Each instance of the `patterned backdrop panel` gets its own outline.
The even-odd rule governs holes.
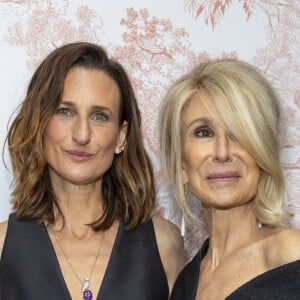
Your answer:
[[[0,75],[1,103],[0,141],[3,146],[9,118],[24,96],[25,90],[32,73],[42,58],[55,48],[65,43],[76,41],[88,41],[100,44],[106,48],[109,54],[125,66],[132,80],[142,114],[144,142],[154,166],[157,191],[157,211],[178,225],[180,218],[167,191],[160,171],[157,120],[160,104],[168,86],[177,78],[199,62],[218,57],[236,57],[247,61],[259,67],[272,82],[280,95],[285,116],[286,129],[283,135],[282,154],[281,158],[287,186],[287,204],[294,217],[291,222],[294,227],[300,228],[300,75],[300,39],[300,0],[195,0],[135,1],[125,0],[121,1],[63,0],[59,1],[41,0],[0,0],[0,61],[1,71]],[[0,205],[0,220],[6,219],[10,209],[10,198],[11,168],[6,148],[4,154],[6,167],[2,162],[0,168],[0,186],[2,195]],[[186,236],[186,246],[189,258],[202,242],[206,235],[204,227],[199,225],[190,230]],[[202,212],[197,200],[193,199],[192,204],[201,217]]]

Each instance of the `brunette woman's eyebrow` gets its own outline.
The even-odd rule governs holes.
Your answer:
[[[91,107],[91,110],[96,111],[106,111],[113,115],[113,113],[109,107],[96,105]],[[73,108],[76,108],[76,104],[71,101],[67,101],[63,100],[60,105]]]
[[[63,101],[65,100],[61,101],[60,105],[68,106],[69,107],[75,107],[75,104],[73,102],[69,101]]]

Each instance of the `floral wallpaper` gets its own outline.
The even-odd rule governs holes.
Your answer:
[[[286,122],[286,129],[283,139],[282,154],[281,158],[287,185],[287,204],[294,217],[291,221],[291,226],[300,228],[300,78],[300,25],[300,2],[296,0],[189,0],[141,1],[127,0],[120,1],[64,0],[0,0],[0,74],[1,104],[0,142],[3,146],[10,116],[21,101],[31,75],[42,58],[55,48],[65,43],[82,40],[97,43],[105,47],[110,55],[122,63],[126,68],[132,80],[142,114],[144,142],[154,166],[157,191],[157,211],[166,218],[179,225],[180,218],[165,188],[159,165],[157,118],[160,104],[166,90],[171,83],[197,63],[214,57],[236,57],[247,61],[259,67],[272,82],[281,96]],[[3,195],[0,204],[0,220],[6,219],[10,209],[10,190],[11,176],[8,156],[5,148],[4,155],[7,169],[1,161],[0,170],[0,188]],[[188,260],[197,251],[206,235],[203,225],[196,225],[187,231],[185,242]],[[197,200],[192,199],[192,204],[201,216],[201,210]]]

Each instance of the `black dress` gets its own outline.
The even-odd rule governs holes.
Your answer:
[[[224,299],[228,300],[296,300],[300,300],[300,259],[268,271],[254,278],[241,286]],[[174,286],[171,297],[171,300],[194,300],[196,296],[199,277],[200,265],[202,260],[207,252],[209,244],[208,238],[204,243],[202,248],[189,264],[187,264],[178,277]]]
[[[0,300],[72,300],[64,280],[51,242],[48,233],[44,224],[36,221],[18,221],[12,213],[9,218],[7,233],[0,262]],[[169,294],[167,281],[158,250],[152,221],[139,225],[135,230],[125,231],[124,226],[120,224],[109,262],[98,295],[95,299],[100,300],[167,300]]]

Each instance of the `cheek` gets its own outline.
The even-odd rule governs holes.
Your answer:
[[[45,132],[43,136],[43,148],[44,156],[47,162],[49,163],[49,161],[53,160],[54,157],[56,157],[55,150],[54,151],[55,146],[55,142],[53,139],[53,138],[49,132]]]
[[[105,130],[95,134],[95,138],[94,141],[96,145],[98,145],[99,148],[103,148],[108,150],[111,149],[112,149],[114,153],[114,149],[117,143],[118,137],[118,133],[115,129],[114,131],[110,130]]]
[[[54,143],[56,139],[56,135],[54,134],[55,132],[51,127],[47,127],[43,135],[43,147],[46,152],[47,150],[47,148],[52,146]],[[56,132],[58,132],[57,130]]]
[[[42,143],[44,154],[47,160],[47,156],[51,155],[51,154],[55,148],[65,140],[68,130],[68,128],[64,127],[63,128],[57,124],[57,122],[50,121],[48,125],[46,127],[43,136]]]
[[[185,155],[183,156],[181,164],[182,168],[183,184],[191,183],[190,182],[192,169],[191,166],[192,166],[189,158]]]
[[[43,135],[43,139],[42,146],[43,144],[43,149],[45,153],[46,154],[53,143],[53,138],[51,134],[51,129],[50,131],[48,125]]]
[[[195,173],[199,173],[203,170],[205,163],[205,157],[201,152],[197,150],[197,147],[186,147],[186,148],[183,155],[183,161],[182,163],[183,169],[186,174],[186,176],[190,177],[195,175]]]
[[[258,185],[260,177],[260,170],[258,166],[256,164],[253,168],[249,177],[249,183],[248,183],[250,187],[250,191],[254,197],[257,192],[258,186]]]

